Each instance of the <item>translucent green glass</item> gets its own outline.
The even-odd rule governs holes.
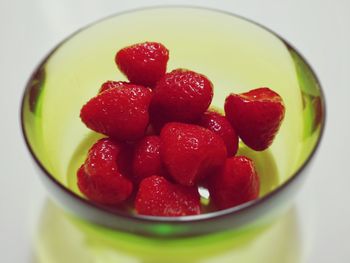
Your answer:
[[[324,99],[316,77],[304,59],[289,45],[275,34],[254,23],[230,14],[205,9],[173,7],[147,9],[120,14],[89,26],[75,34],[62,43],[45,59],[32,76],[24,95],[22,109],[22,121],[25,138],[29,148],[45,179],[50,184],[49,191],[65,206],[72,202],[84,212],[75,212],[83,218],[94,221],[100,213],[114,220],[112,228],[120,229],[127,232],[119,232],[102,228],[77,220],[85,235],[106,236],[106,243],[113,242],[119,247],[118,238],[130,243],[126,246],[140,250],[139,255],[148,255],[151,246],[139,245],[149,242],[150,238],[135,242],[126,229],[135,229],[135,233],[144,232],[149,235],[173,237],[180,235],[192,235],[194,230],[203,234],[225,229],[236,230],[232,223],[239,214],[242,218],[236,225],[241,225],[245,216],[249,222],[259,219],[261,214],[274,214],[275,206],[284,206],[288,196],[292,194],[292,186],[300,175],[305,173],[305,169],[320,140],[324,124]],[[101,84],[107,80],[126,80],[118,70],[114,62],[114,56],[117,50],[128,45],[145,41],[157,41],[163,43],[170,51],[168,70],[179,68],[186,68],[205,74],[214,84],[214,98],[211,106],[221,110],[226,96],[232,92],[239,93],[258,87],[267,86],[279,93],[285,102],[286,110],[285,119],[273,144],[268,150],[261,152],[254,152],[241,145],[240,153],[251,157],[255,162],[262,182],[260,199],[237,208],[221,212],[185,219],[155,219],[137,216],[127,217],[124,211],[115,215],[107,213],[103,209],[86,203],[76,186],[76,171],[85,158],[87,150],[101,135],[89,131],[79,119],[80,108],[85,102],[96,94]],[[169,244],[169,248],[176,249],[187,245],[184,239],[178,239],[183,243]],[[225,247],[227,242],[220,242],[215,251]],[[216,237],[209,236],[206,242],[215,242]],[[159,262],[150,257],[141,262]],[[200,249],[194,249],[191,253],[200,253]],[[110,226],[109,222],[104,222],[104,226]],[[117,262],[104,259],[103,262]],[[218,217],[223,219],[219,224]],[[196,243],[199,239],[190,241]]]
[[[35,241],[35,254],[36,260],[32,263],[75,263],[79,262],[104,263],[136,263],[140,262],[155,263],[176,263],[180,262],[189,263],[230,263],[234,262],[251,263],[298,263],[303,262],[302,242],[299,229],[298,215],[295,208],[290,209],[271,222],[243,231],[228,231],[223,233],[183,239],[159,239],[132,235],[95,226],[71,217],[53,203],[48,202],[43,212]]]

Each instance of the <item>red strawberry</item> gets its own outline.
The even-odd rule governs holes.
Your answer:
[[[222,139],[212,131],[196,125],[177,123],[167,123],[161,131],[161,157],[166,169],[175,180],[179,183],[188,186],[192,186],[212,173],[214,173],[224,164],[227,154],[225,145]]]
[[[232,94],[227,97],[225,103],[225,110],[226,116],[233,126],[241,139],[246,145],[255,150],[260,151],[267,149],[272,143],[284,117],[285,111],[284,104],[281,97],[275,92],[267,88],[259,88],[242,94]]]
[[[115,205],[127,199],[131,194],[133,186],[130,180],[127,179],[124,175],[120,173],[117,163],[123,146],[109,139],[101,139],[90,148],[88,156],[84,164],[79,169],[77,173],[78,185],[81,192],[89,199],[95,202],[106,205]]]
[[[112,176],[95,176],[93,177],[86,174],[82,166],[77,172],[78,182],[78,186],[81,192],[90,200],[97,203],[105,205],[116,205],[124,201],[131,195],[132,189],[132,183],[121,174],[117,172]]]
[[[223,170],[216,175],[211,177],[208,184],[211,199],[215,205],[220,209],[224,209],[236,206],[255,199],[258,198],[260,185],[258,176],[256,172],[252,161],[248,158],[244,156],[235,156],[227,159]]]
[[[169,182],[163,177],[154,175],[145,179],[141,183],[135,201],[135,208],[138,214],[156,216],[177,216],[196,215],[200,214],[200,198],[197,187],[189,187],[173,184]]]
[[[124,81],[106,81],[106,82],[102,84],[100,89],[99,92],[100,93],[101,93],[111,88],[122,88],[126,86],[138,86]]]
[[[108,138],[104,138],[97,141],[89,150],[87,158],[84,164],[84,172],[91,176],[95,176],[100,174],[107,175],[112,175],[118,172],[118,167],[117,163],[118,157],[121,151],[122,147],[121,145]]]
[[[165,75],[157,84],[154,90],[154,94],[151,105],[152,114],[160,113],[169,121],[192,122],[198,120],[207,109],[212,101],[213,93],[213,89],[212,84],[205,76],[192,71],[181,69],[177,69]],[[157,119],[157,117],[152,117],[153,119]]]
[[[160,138],[157,136],[147,136],[140,140],[136,146],[135,149],[133,161],[133,175],[136,181],[139,182],[143,179],[150,176],[158,174],[159,175],[163,173],[162,168],[160,154]]]
[[[234,156],[236,153],[238,149],[238,137],[235,131],[228,120],[223,116],[218,113],[212,111],[208,111],[203,114],[199,123],[199,125],[212,131],[218,135],[222,138],[226,146],[228,156]]]
[[[154,87],[156,83],[166,72],[167,62],[169,58],[169,51],[162,44],[154,42],[145,42],[126,47],[117,52],[115,59],[115,61],[120,70],[126,75],[130,82],[150,87]]]
[[[149,121],[148,108],[152,94],[151,90],[140,86],[125,86],[119,89],[109,89],[99,94],[86,103],[81,110],[80,117],[87,127],[95,131],[120,140],[134,140],[143,136],[147,127]]]

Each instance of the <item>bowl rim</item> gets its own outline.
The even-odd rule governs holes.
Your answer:
[[[324,134],[326,119],[326,103],[323,89],[319,80],[314,70],[302,54],[290,43],[274,31],[252,20],[228,11],[216,8],[191,5],[158,5],[154,6],[147,6],[130,9],[112,14],[87,24],[79,29],[70,34],[58,43],[41,61],[35,68],[28,80],[22,95],[20,110],[20,120],[22,136],[32,158],[38,167],[51,182],[59,188],[66,194],[80,203],[87,206],[92,209],[96,209],[115,217],[122,217],[129,220],[146,222],[151,223],[162,223],[175,224],[192,223],[200,221],[207,221],[231,215],[231,216],[242,213],[249,209],[259,206],[264,203],[273,198],[285,189],[299,177],[314,157],[320,145]],[[25,130],[24,111],[25,98],[27,93],[30,88],[30,84],[34,78],[35,74],[62,45],[76,35],[92,26],[104,21],[118,16],[141,11],[151,10],[153,9],[192,9],[208,11],[235,17],[255,25],[275,36],[285,44],[287,48],[292,50],[298,54],[310,70],[319,88],[323,113],[323,117],[320,126],[320,132],[315,145],[305,161],[288,179],[272,191],[261,197],[252,201],[247,202],[241,205],[226,209],[198,215],[174,217],[156,216],[149,216],[132,214],[121,211],[111,211],[78,195],[67,188],[52,176],[48,170],[44,166],[36,155],[30,143]]]

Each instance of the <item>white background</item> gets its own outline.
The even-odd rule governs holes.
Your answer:
[[[19,105],[24,86],[33,69],[50,49],[65,37],[79,28],[105,16],[124,10],[144,6],[167,4],[199,5],[227,10],[254,20],[277,32],[292,43],[306,57],[317,73],[323,86],[327,100],[327,119],[325,136],[310,175],[297,199],[297,207],[304,223],[302,231],[308,232],[305,251],[307,262],[318,263],[327,262],[350,262],[350,249],[349,245],[350,229],[350,175],[349,171],[350,127],[350,77],[350,0],[263,0],[201,1],[142,1],[94,0],[0,0],[0,188],[0,261],[6,263],[28,262],[31,254],[31,240],[38,214],[46,193],[36,174],[22,139],[19,123]]]

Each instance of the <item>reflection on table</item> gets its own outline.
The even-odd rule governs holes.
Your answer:
[[[192,238],[187,238],[171,240],[146,238],[110,230],[84,222],[68,214],[51,201],[47,201],[42,213],[38,227],[35,243],[35,263],[76,263],[80,262],[89,263],[112,263],[116,262],[129,263],[143,262],[154,263],[168,262],[221,263],[227,262],[254,263],[296,263],[301,262],[301,238],[299,232],[297,216],[295,208],[290,209],[274,220],[266,224],[242,230]]]

